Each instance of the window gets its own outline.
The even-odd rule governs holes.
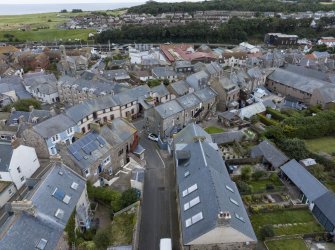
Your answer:
[[[24,177],[21,177],[21,182],[24,182],[25,178],[24,180]]]
[[[227,189],[233,193],[234,193],[234,190],[230,187],[227,185],[226,184],[226,189]]]
[[[88,169],[85,169],[84,171],[86,176],[88,176],[90,174]]]
[[[184,204],[184,211],[189,210],[187,209],[191,208],[199,203],[200,203],[200,199],[198,195],[197,197],[188,202]]]
[[[245,222],[244,218],[241,216],[240,216],[236,213],[235,212],[235,217],[239,220],[243,222]]]
[[[109,163],[110,163],[111,159],[109,155],[106,159],[105,158],[103,162],[105,166],[106,165]]]
[[[184,176],[185,178],[189,176],[190,175],[189,171],[186,171],[184,174]]]
[[[198,222],[203,219],[203,215],[202,212],[199,212],[199,213],[186,220],[185,223],[186,227],[188,227]]]
[[[114,114],[113,114],[111,115],[110,116],[110,120],[114,120]]]
[[[189,194],[196,190],[197,190],[197,184],[195,184],[191,186],[187,189],[186,189],[182,192],[182,196],[184,197]]]
[[[20,167],[17,167],[18,174],[19,173],[21,173],[21,171]]]
[[[230,201],[237,206],[239,206],[239,203],[235,200],[231,198],[230,197]]]
[[[52,142],[58,141],[59,139],[59,137],[57,133],[56,135],[51,138]]]
[[[72,127],[68,129],[67,128],[67,133],[68,135],[72,133],[73,133],[73,128]]]
[[[13,194],[12,193],[12,190],[10,188],[8,191],[9,195]]]

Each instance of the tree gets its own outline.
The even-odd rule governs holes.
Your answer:
[[[109,237],[109,233],[105,230],[98,230],[97,234],[94,236],[93,240],[98,250],[99,249],[107,249],[107,248],[111,243],[111,241]]]
[[[245,166],[247,167],[242,168],[241,173],[241,179],[244,181],[249,181],[251,178],[251,167],[249,166]]]
[[[124,208],[134,203],[138,200],[138,197],[136,189],[132,188],[130,188],[122,193],[121,200],[122,207]]]
[[[252,193],[252,187],[245,182],[240,180],[239,179],[236,183],[238,187],[240,192],[245,194],[249,194]]]
[[[67,10],[65,9],[63,9],[59,12],[62,13],[67,13]]]
[[[41,104],[38,100],[31,98],[29,99],[23,99],[19,100],[12,104],[8,105],[6,105],[3,109],[4,112],[10,112],[13,107],[18,111],[29,111],[29,107],[32,106],[36,109],[40,109],[41,108]]]
[[[288,157],[293,159],[300,160],[308,158],[309,154],[304,141],[300,139],[296,138],[292,138],[294,139],[286,139],[281,142],[279,146],[285,152]]]
[[[323,165],[317,164],[315,165],[310,167],[309,170],[313,175],[314,176],[318,179],[320,180],[324,180],[326,178],[327,174],[325,173],[325,169]]]
[[[167,86],[170,84],[170,83],[168,79],[164,79],[163,82],[164,85]]]
[[[252,178],[255,180],[258,180],[267,174],[266,173],[266,172],[262,170],[257,170],[252,174]]]
[[[260,230],[260,238],[263,240],[268,237],[273,237],[275,234],[273,228],[273,226],[271,225],[264,225]]]

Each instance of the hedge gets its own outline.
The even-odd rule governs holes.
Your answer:
[[[268,126],[274,126],[278,124],[279,123],[274,120],[270,119],[265,116],[261,114],[257,114],[257,115],[262,123]]]
[[[288,117],[287,116],[276,110],[269,107],[268,107],[266,111],[267,111],[268,114],[271,114],[272,118],[273,118],[280,121],[284,120]]]

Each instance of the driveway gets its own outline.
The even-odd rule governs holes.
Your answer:
[[[174,166],[172,158],[165,152],[161,152],[158,148],[157,143],[151,141],[146,138],[146,133],[141,136],[140,144],[146,149],[145,154],[145,158],[147,163],[146,167],[145,176],[142,207],[141,224],[140,228],[139,245],[139,250],[154,250],[159,249],[159,242],[161,238],[172,238],[173,244],[173,249],[179,249],[179,230],[176,204]]]

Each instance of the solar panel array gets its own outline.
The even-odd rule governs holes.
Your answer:
[[[94,133],[88,133],[83,137],[78,140],[74,143],[68,146],[68,149],[73,156],[79,161],[83,159],[83,153],[81,153],[81,149],[86,155],[92,154],[91,153],[99,148],[101,144],[103,148],[106,143],[101,137]],[[97,144],[96,140],[97,141],[99,142]]]

